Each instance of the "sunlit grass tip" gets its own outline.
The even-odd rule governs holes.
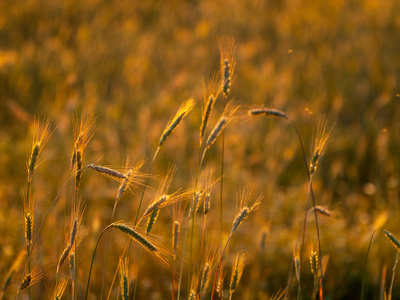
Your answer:
[[[220,81],[215,73],[211,78],[207,79],[203,79],[203,91],[202,114],[202,120],[200,130],[200,144],[203,141],[209,120],[218,96],[221,91],[222,87],[221,80]]]
[[[233,102],[229,102],[226,106],[226,107],[222,115],[214,127],[207,140],[206,145],[206,149],[210,147],[217,139],[218,137],[228,124],[232,121],[233,117],[234,114],[239,107],[234,105]]]
[[[327,129],[327,121],[324,116],[320,118],[320,119],[315,136],[312,147],[312,159],[311,157],[309,172],[310,170],[310,175],[313,175],[316,171],[319,159],[324,153],[323,154],[323,149],[330,135],[330,134],[334,127],[334,124],[328,132]]]
[[[243,189],[243,190],[239,199],[239,201],[237,201],[236,210],[236,214],[235,218],[233,222],[231,233],[232,234],[249,215],[253,211],[257,210],[261,203],[263,198],[261,195],[255,200],[251,203],[251,190],[247,188]]]
[[[183,119],[192,109],[195,106],[196,102],[193,98],[190,98],[183,103],[182,103],[176,114],[174,116],[168,123],[164,130],[164,131],[161,136],[159,143],[159,147],[162,147],[161,146],[169,136],[180,123]]]
[[[42,271],[37,264],[32,271],[24,276],[24,277],[19,288],[19,290],[23,290],[37,283],[42,279],[44,275]]]
[[[230,294],[230,298],[232,295],[236,289],[239,283],[242,276],[245,265],[245,253],[243,252],[236,255],[232,268],[230,284],[229,290]]]
[[[222,83],[222,87],[225,97],[227,97],[230,90],[233,79],[233,75],[236,64],[235,55],[235,41],[233,37],[224,36],[218,40],[219,47],[220,53],[220,60]]]
[[[43,122],[39,122],[36,118],[34,121],[34,135],[32,145],[32,149],[27,161],[28,178],[28,182],[31,182],[34,171],[36,168],[39,155],[42,150],[44,146],[47,142],[51,135],[50,131],[50,123],[49,119],[45,119]]]

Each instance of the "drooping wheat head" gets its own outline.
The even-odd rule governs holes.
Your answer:
[[[108,176],[112,178],[117,180],[122,179],[126,179],[126,175],[116,170],[103,166],[96,165],[92,164],[89,164],[87,167],[92,169],[98,172]]]
[[[251,116],[268,116],[279,117],[283,118],[288,119],[288,118],[285,112],[276,109],[270,108],[255,108],[248,110],[248,115]]]
[[[218,41],[220,53],[220,62],[222,78],[222,85],[223,93],[227,99],[228,94],[230,90],[233,79],[233,75],[236,64],[235,55],[235,40],[231,37],[224,36]]]
[[[27,161],[28,177],[28,183],[30,183],[32,179],[33,174],[37,164],[38,157],[42,149],[47,142],[51,134],[49,131],[50,123],[48,119],[45,119],[42,124],[37,120],[35,118],[34,125],[34,136],[32,144],[32,149]]]
[[[232,270],[230,284],[229,293],[230,291],[230,297],[231,297],[238,285],[242,276],[245,264],[245,254],[244,252],[236,255],[234,262],[232,266]]]
[[[107,226],[105,230],[109,228],[115,228],[126,234],[130,238],[138,243],[155,258],[160,262],[163,267],[170,268],[170,259],[172,255],[171,251],[164,247],[156,241],[150,236],[148,236],[144,233],[142,234],[140,229],[136,228],[132,228],[129,226],[118,221],[111,224]]]
[[[162,147],[161,146],[173,131],[180,123],[183,119],[191,110],[194,106],[195,106],[196,102],[193,98],[190,98],[183,103],[182,103],[180,107],[174,117],[169,121],[162,134],[159,143],[159,147]]]
[[[400,251],[400,242],[393,234],[386,230],[383,230],[384,234],[390,241],[397,250]]]
[[[313,144],[312,149],[313,147],[313,154],[310,163],[310,167],[309,169],[311,177],[315,172],[317,168],[318,162],[321,156],[324,154],[323,151],[324,146],[330,135],[330,134],[334,127],[334,124],[328,132],[326,128],[327,124],[326,118],[322,117],[321,118],[318,125],[317,130]]]

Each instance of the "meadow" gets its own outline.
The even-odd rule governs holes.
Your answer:
[[[279,1],[150,1],[3,0],[0,7],[0,299],[231,299],[400,299],[400,276],[396,276],[400,231],[399,197],[400,193],[400,68],[400,3],[394,0],[322,1],[287,0]]]

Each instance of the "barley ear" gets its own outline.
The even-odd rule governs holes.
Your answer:
[[[161,146],[173,131],[180,123],[183,119],[191,110],[195,105],[196,101],[192,98],[190,98],[182,104],[175,115],[168,123],[164,131],[161,136],[159,143],[159,147],[162,147]]]

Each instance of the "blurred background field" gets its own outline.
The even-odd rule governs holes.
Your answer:
[[[381,226],[400,238],[399,189],[400,163],[400,2],[395,0],[323,1],[318,0],[248,1],[109,1],[101,0],[73,1],[1,0],[0,5],[0,266],[1,281],[24,244],[21,190],[26,188],[26,161],[32,143],[34,117],[50,119],[54,132],[43,150],[32,186],[35,197],[35,226],[36,230],[52,201],[68,178],[73,144],[73,119],[83,110],[97,117],[97,131],[86,152],[85,164],[96,161],[109,166],[124,166],[127,155],[134,159],[148,158],[141,172],[146,172],[164,127],[183,101],[191,97],[198,99],[197,105],[164,145],[154,166],[149,186],[156,188],[172,162],[178,169],[170,190],[193,187],[201,116],[202,78],[220,70],[218,38],[227,35],[235,38],[237,65],[229,98],[242,106],[226,133],[224,192],[225,204],[224,227],[228,235],[235,212],[235,200],[242,186],[252,186],[253,196],[264,194],[261,208],[245,222],[232,239],[226,259],[228,269],[235,253],[244,249],[248,257],[243,277],[233,299],[266,299],[286,286],[292,258],[292,251],[304,214],[308,184],[298,141],[290,122],[281,119],[245,118],[245,109],[253,105],[271,107],[285,111],[298,126],[309,157],[314,133],[321,116],[325,115],[329,127],[335,125],[314,178],[314,187],[317,203],[331,209],[332,217],[320,219],[322,254],[329,256],[324,283],[325,299],[355,299],[360,298],[364,258],[373,229]],[[83,173],[81,195],[86,204],[83,222],[91,231],[78,248],[78,264],[79,292],[85,289],[92,249],[100,231],[108,225],[118,184],[88,170]],[[67,194],[64,188],[40,235],[32,257],[46,268],[45,278],[32,289],[38,300],[49,296],[59,255],[62,232],[54,229],[60,228]],[[372,243],[366,275],[367,299],[378,299],[385,266],[387,287],[389,283],[397,249],[379,232]],[[140,273],[137,299],[170,299],[171,274],[145,255],[146,266]],[[101,285],[102,272],[106,271],[107,293],[118,264],[118,255],[115,245],[111,244],[107,267],[103,270],[104,242],[96,259],[91,291],[94,300]],[[115,219],[133,222],[141,192],[136,191],[121,198]],[[164,244],[170,246],[171,209],[167,208],[160,215],[152,233],[164,237]],[[302,266],[303,297],[311,299],[313,279],[306,256]],[[207,153],[204,165],[220,173],[220,142]],[[219,188],[219,183],[214,189],[209,231],[218,228]],[[139,250],[135,248],[130,265],[131,285],[135,280]],[[307,239],[316,245],[314,220],[309,218]],[[396,276],[392,299],[400,298],[400,276]],[[19,276],[15,277],[7,295],[11,298],[18,287]],[[214,124],[222,110],[222,96],[211,119]],[[289,293],[292,299],[297,297],[297,284],[293,277]],[[264,232],[268,232],[264,248],[260,250],[260,239]],[[150,191],[144,198],[147,204],[152,196]],[[111,299],[118,294],[116,284]]]

